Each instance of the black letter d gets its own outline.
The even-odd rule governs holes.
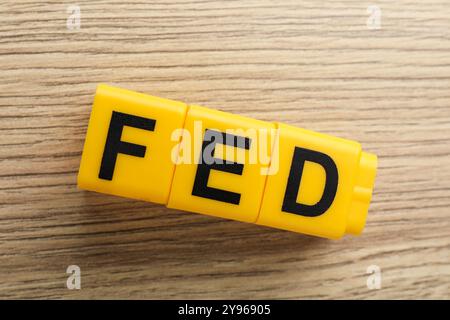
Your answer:
[[[338,183],[338,173],[337,168],[333,160],[328,155],[315,151],[303,148],[295,147],[294,153],[284,199],[282,209],[282,211],[291,213],[303,216],[314,217],[321,215],[330,207],[335,197]],[[297,203],[297,199],[302,175],[305,161],[315,162],[324,168],[326,175],[326,182],[322,197],[316,204],[312,205]]]

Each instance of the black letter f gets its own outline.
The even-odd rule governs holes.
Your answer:
[[[144,157],[146,150],[145,146],[135,144],[127,142],[121,141],[122,132],[124,126],[128,126],[150,131],[154,131],[154,129],[156,122],[155,120],[132,115],[119,112],[113,111],[111,119],[107,138],[101,164],[100,171],[98,177],[105,180],[112,180],[116,161],[118,153],[130,155],[138,157]]]

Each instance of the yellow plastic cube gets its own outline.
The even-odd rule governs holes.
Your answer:
[[[271,163],[279,167],[276,174],[269,176],[267,181],[260,213],[256,223],[262,225],[329,238],[338,238],[347,233],[359,234],[364,226],[373,188],[377,163],[376,156],[362,151],[359,143],[282,124],[277,124],[279,129],[279,139],[273,151],[279,155],[279,163]]]
[[[168,207],[201,213],[225,218],[254,223],[258,215],[263,194],[267,171],[269,167],[275,125],[270,123],[244,117],[197,106],[189,106],[185,124],[185,132],[180,146],[179,155],[172,186]],[[258,151],[268,156],[258,156]],[[217,160],[226,160],[221,162]]]
[[[99,85],[95,97],[88,128],[78,176],[78,186],[83,189],[154,202],[163,204],[167,203],[175,166],[171,158],[171,151],[177,145],[179,141],[172,141],[171,137],[174,130],[182,128],[188,107],[183,103],[155,97],[104,85]]]

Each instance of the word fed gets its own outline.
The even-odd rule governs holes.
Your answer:
[[[378,158],[373,154],[362,151],[359,143],[302,129],[279,123],[271,123],[121,89],[104,85],[98,85],[90,118],[78,176],[78,186],[83,189],[143,200],[163,204],[169,207],[334,239],[339,238],[346,234],[358,235],[363,231],[373,188]]]

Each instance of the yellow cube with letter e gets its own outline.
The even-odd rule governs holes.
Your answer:
[[[182,147],[190,148],[191,157],[176,166],[175,175],[169,200],[168,207],[180,209],[222,217],[246,222],[255,223],[258,216],[266,179],[266,172],[269,166],[275,125],[270,123],[197,106],[190,106],[185,124],[186,138],[193,137],[192,142],[187,146],[183,144],[187,139],[182,140]],[[266,157],[261,153],[266,153]]]

